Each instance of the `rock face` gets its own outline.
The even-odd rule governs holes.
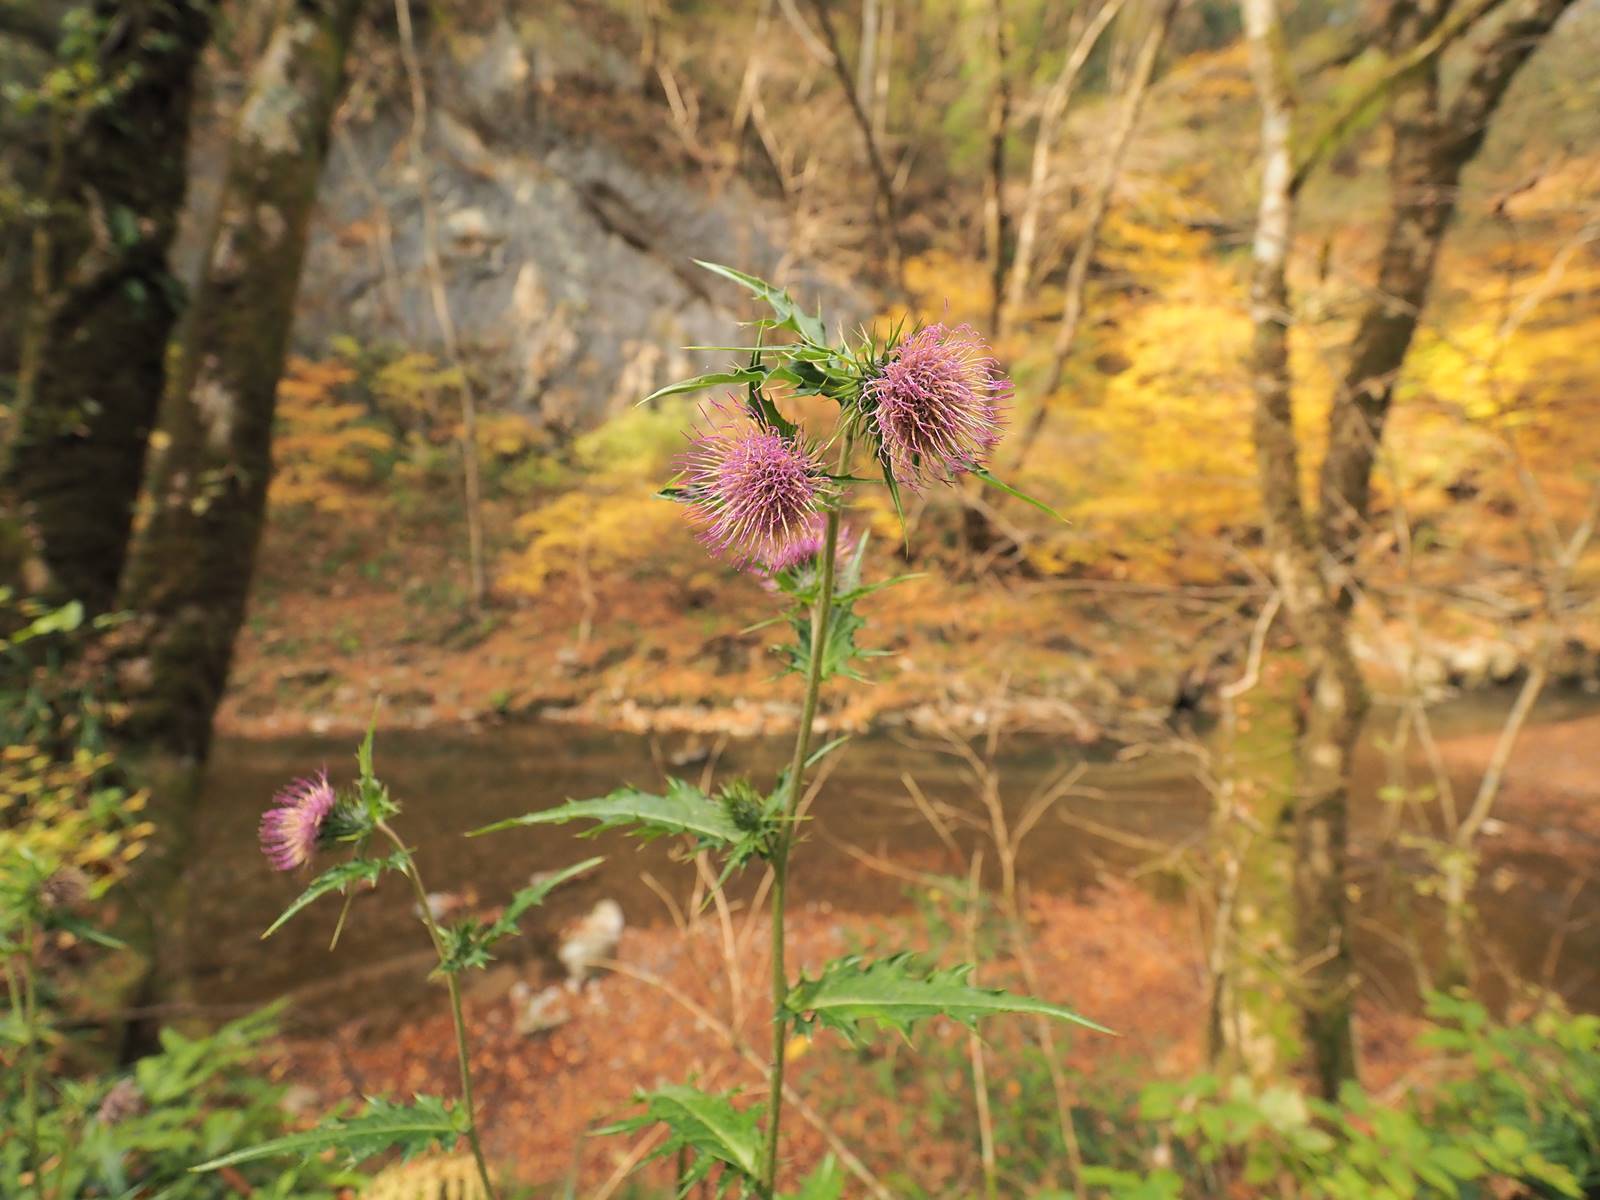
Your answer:
[[[635,401],[665,381],[726,365],[727,354],[686,354],[680,346],[739,343],[736,319],[752,310],[736,291],[693,265],[693,258],[727,262],[755,272],[776,272],[787,233],[781,212],[734,177],[716,180],[669,152],[670,115],[642,98],[636,65],[568,19],[532,17],[516,30],[502,18],[476,32],[453,31],[428,40],[429,115],[425,170],[418,170],[409,151],[410,106],[405,87],[392,78],[368,113],[347,120],[324,175],[317,226],[300,293],[298,341],[307,348],[335,333],[438,352],[442,341],[428,285],[419,183],[428,188],[451,316],[492,409],[513,409],[560,427],[582,427]],[[790,269],[784,281],[811,296],[818,281]]]

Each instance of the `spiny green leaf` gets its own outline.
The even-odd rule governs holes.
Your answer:
[[[773,324],[796,333],[810,343],[818,344],[826,342],[826,330],[821,320],[808,314],[791,299],[787,292],[761,279],[722,265],[695,259],[698,265],[749,290],[771,307],[777,319]]]
[[[49,920],[49,927],[69,933],[86,942],[108,949],[120,950],[126,948],[126,943],[120,939],[85,920],[71,914],[59,914],[52,914]]]
[[[369,820],[374,821],[384,819],[397,813],[400,807],[390,799],[387,788],[374,774],[373,757],[373,747],[378,710],[375,706],[364,737],[356,754],[358,767],[357,797]]]
[[[445,926],[440,930],[443,947],[435,973],[448,975],[460,973],[470,969],[485,969],[492,960],[490,952],[489,925],[475,918],[469,918],[460,922]]]
[[[851,735],[845,734],[833,738],[810,752],[804,762],[804,766],[808,769],[852,740]]]
[[[540,905],[558,887],[576,877],[589,871],[604,861],[603,857],[595,856],[573,865],[548,874],[537,882],[517,891],[503,913],[492,926],[503,936],[516,932],[517,922],[528,909]]]
[[[907,528],[904,509],[898,481],[894,476],[891,462],[887,454],[880,451],[879,458],[883,481],[890,495],[893,507],[902,532],[905,544],[909,549],[909,532]]]
[[[759,368],[738,368],[705,374],[665,386],[652,393],[638,403],[643,404],[674,395],[695,392],[723,385],[739,385],[763,382],[767,375],[767,370]]]
[[[852,665],[856,659],[884,656],[884,651],[864,650],[856,645],[855,636],[867,623],[854,611],[853,600],[836,597],[826,632],[822,656],[821,679],[826,680],[839,676],[859,681],[866,680]],[[809,668],[814,624],[808,611],[799,608],[789,619],[796,638],[794,644],[774,648],[790,672],[804,674]]]
[[[330,892],[344,890],[357,883],[372,883],[387,871],[404,869],[405,854],[398,850],[386,857],[378,859],[357,858],[328,869],[314,879],[302,893],[292,902],[261,936],[263,940],[271,936],[290,919],[317,899]]]
[[[658,1123],[666,1124],[672,1135],[658,1148],[652,1158],[666,1157],[686,1148],[695,1153],[695,1160],[682,1181],[682,1194],[705,1177],[716,1163],[722,1163],[752,1181],[759,1173],[762,1154],[761,1131],[759,1125],[760,1105],[740,1112],[732,1103],[733,1093],[706,1093],[687,1085],[671,1085],[656,1091],[637,1095],[635,1100],[646,1105],[645,1114],[595,1131],[600,1134],[636,1131]]]
[[[1067,519],[1047,504],[1000,480],[985,469],[977,468],[970,472],[987,485],[1028,504],[1062,522],[1067,524]]]
[[[903,954],[868,964],[855,955],[830,963],[815,980],[804,977],[790,989],[785,1005],[802,1027],[824,1026],[840,1030],[850,1041],[862,1041],[862,1025],[870,1022],[908,1034],[913,1021],[942,1015],[971,1026],[982,1016],[1006,1013],[1036,1014],[1068,1021],[1102,1032],[1112,1032],[1064,1007],[1024,995],[977,987],[967,981],[973,969],[969,964],[929,973],[921,972],[910,955]]]
[[[796,439],[798,432],[798,427],[786,418],[758,384],[752,383],[748,388],[747,407],[753,419],[759,424],[780,434],[787,439]]]
[[[689,834],[707,846],[720,846],[739,840],[740,833],[720,804],[692,785],[677,779],[669,779],[666,793],[660,796],[626,786],[600,798],[572,802],[496,823],[473,832],[470,837],[518,826],[564,823],[575,820],[592,820],[598,823],[591,834],[626,826],[635,826],[638,835],[647,839],[675,834]]]
[[[8,639],[14,644],[21,644],[34,638],[51,634],[73,632],[83,623],[85,612],[84,605],[75,599],[58,608],[46,612]]]
[[[516,892],[500,916],[491,923],[470,919],[444,928],[446,950],[438,969],[445,974],[459,973],[465,969],[486,967],[493,957],[488,951],[498,940],[518,934],[518,921],[527,910],[542,903],[555,888],[603,862],[603,858],[597,856],[551,874],[537,883]]]
[[[435,1143],[447,1148],[466,1130],[463,1109],[447,1110],[441,1098],[417,1094],[412,1105],[397,1104],[377,1098],[368,1098],[366,1110],[356,1117],[329,1120],[312,1130],[271,1140],[209,1160],[189,1169],[198,1173],[272,1157],[295,1156],[306,1162],[325,1149],[338,1148],[354,1163],[386,1151],[398,1150],[403,1161],[432,1147]]]
[[[377,714],[375,709],[357,753],[357,759],[359,776],[363,780],[371,779],[374,775],[373,760],[373,747]]]

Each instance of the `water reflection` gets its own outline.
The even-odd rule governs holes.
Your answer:
[[[531,958],[547,950],[551,931],[606,895],[618,899],[633,925],[667,921],[661,889],[683,902],[694,874],[668,842],[644,843],[615,832],[580,841],[577,825],[536,827],[470,840],[461,833],[504,817],[607,791],[623,782],[654,788],[667,770],[693,778],[710,765],[721,779],[745,773],[760,784],[773,778],[789,749],[782,740],[726,743],[708,764],[670,765],[684,744],[568,726],[529,724],[487,730],[384,731],[378,736],[377,768],[405,809],[400,828],[416,847],[430,888],[471,891],[491,905],[527,882],[528,876],[598,853],[607,857],[600,871],[565,888],[527,923],[527,936],[507,945],[507,958]],[[353,738],[219,741],[210,770],[191,895],[199,898],[189,924],[196,999],[207,1007],[251,1006],[294,992],[296,1021],[315,1026],[351,1011],[352,998],[379,1018],[427,996],[418,978],[429,957],[396,879],[357,901],[337,954],[326,949],[337,904],[316,907],[263,944],[258,935],[304,881],[269,872],[253,847],[260,809],[285,779],[326,765],[336,782],[353,775]],[[1054,738],[1018,735],[1003,742],[998,762],[1004,802],[1013,818],[1040,791],[1078,765],[1078,787],[1043,818],[1025,840],[1018,872],[1036,890],[1083,887],[1099,872],[1150,861],[1149,842],[1168,846],[1201,836],[1207,816],[1207,795],[1182,758],[1154,756],[1129,764]],[[950,854],[907,790],[908,776],[931,802],[978,813],[974,787],[958,759],[923,742],[884,734],[857,739],[840,754],[814,809],[797,876],[797,901],[824,901],[848,913],[882,913],[905,908],[907,884],[863,865],[863,855],[934,870],[951,870]],[[1506,965],[1536,978],[1550,967],[1550,934],[1585,895],[1571,886],[1575,870],[1556,853],[1529,853],[1489,865],[1515,869],[1515,881],[1483,906],[1490,951]],[[1364,872],[1358,952],[1375,991],[1396,1003],[1412,1002],[1414,973],[1398,945],[1414,929],[1399,917],[1406,880],[1372,871]],[[1600,931],[1590,927],[1569,934],[1553,968],[1573,999],[1589,1008],[1600,1004],[1600,981],[1576,968],[1600,961]],[[1377,827],[1381,756],[1371,750],[1362,765],[1354,837],[1369,844]],[[1443,733],[1482,727],[1493,718],[1480,704],[1444,714]],[[759,876],[752,870],[730,887],[735,897],[748,898]],[[1124,836],[1110,839],[1085,831],[1098,825]],[[978,835],[957,829],[964,848]]]

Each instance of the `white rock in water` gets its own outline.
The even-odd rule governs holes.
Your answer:
[[[568,987],[576,989],[585,982],[597,962],[614,957],[625,925],[623,911],[613,899],[603,899],[586,915],[567,931],[560,944],[557,956],[568,972]]]

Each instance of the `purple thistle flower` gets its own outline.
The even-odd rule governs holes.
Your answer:
[[[825,474],[814,454],[800,442],[757,423],[725,404],[702,411],[709,425],[691,437],[691,449],[680,462],[689,494],[691,520],[698,526],[700,539],[713,552],[742,568],[752,563],[769,564],[793,552],[793,547],[807,536],[824,496]]]
[[[760,571],[769,578],[784,572],[811,565],[819,559],[826,545],[826,517],[821,513],[814,513],[810,519],[803,534],[786,545],[774,556],[760,564]],[[849,527],[841,525],[838,536],[837,553],[841,560],[848,559],[855,551],[860,539]]]
[[[896,479],[916,489],[929,482],[950,482],[961,473],[982,468],[1001,436],[1005,416],[1002,404],[1011,396],[1011,381],[999,371],[989,347],[971,327],[933,324],[902,341],[878,376],[867,383],[863,394],[872,404],[878,437]]]
[[[297,780],[279,791],[274,798],[274,805],[263,814],[259,827],[259,838],[262,851],[275,870],[288,871],[304,865],[311,859],[328,818],[337,804],[337,798],[323,771],[317,775]]]

